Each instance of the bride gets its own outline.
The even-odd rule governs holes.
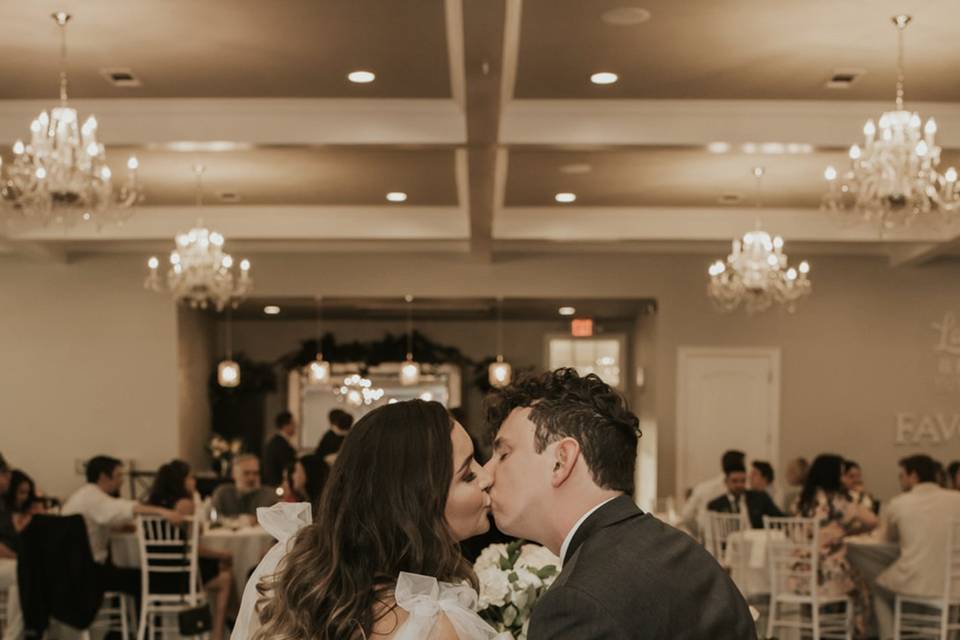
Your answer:
[[[314,523],[309,523],[309,505],[280,505],[258,512],[262,524],[279,539],[249,580],[231,640],[510,640],[510,633],[499,634],[475,613],[477,581],[471,567],[460,554],[458,542],[488,530],[490,476],[475,460],[471,438],[440,403],[414,400],[382,406],[366,415],[348,433],[321,498]]]

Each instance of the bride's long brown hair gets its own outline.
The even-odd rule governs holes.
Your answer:
[[[256,640],[342,640],[369,637],[376,621],[393,610],[392,592],[399,572],[406,571],[453,582],[465,579],[476,585],[476,579],[445,522],[444,511],[454,470],[451,434],[453,420],[440,403],[415,400],[382,406],[366,415],[348,432],[321,498],[313,524],[302,528],[276,573],[263,579],[258,586],[260,626]]]

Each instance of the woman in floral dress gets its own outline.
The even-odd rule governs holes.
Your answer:
[[[856,632],[859,638],[864,635],[870,608],[870,599],[867,585],[847,561],[845,537],[870,531],[877,526],[878,519],[871,509],[864,505],[855,503],[842,484],[843,457],[825,454],[817,457],[810,468],[805,485],[793,511],[801,517],[814,518],[819,522],[819,583],[821,596],[832,597],[849,595],[854,600],[854,622]]]

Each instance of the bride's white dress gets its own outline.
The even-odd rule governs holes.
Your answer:
[[[394,634],[392,640],[428,640],[441,615],[445,615],[461,640],[513,640],[509,632],[499,634],[476,613],[477,593],[468,586],[440,582],[434,577],[402,572],[398,577],[395,593],[396,604],[409,614],[408,618]],[[255,605],[259,596],[257,585],[261,578],[275,572],[291,541],[300,528],[312,522],[311,508],[308,503],[279,503],[269,508],[259,508],[257,512],[258,522],[278,541],[263,558],[249,579],[244,590],[239,614],[230,640],[249,640],[260,626]]]

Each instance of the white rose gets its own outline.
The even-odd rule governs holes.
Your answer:
[[[524,544],[521,549],[520,555],[516,563],[517,567],[522,567],[529,568],[536,571],[550,565],[556,566],[559,571],[560,563],[560,559],[545,547],[533,544]]]
[[[492,544],[482,551],[474,565],[475,571],[478,572],[486,568],[494,567],[499,570],[501,558],[507,558],[507,544]]]
[[[526,568],[517,566],[519,567],[514,570],[518,578],[515,584],[515,588],[524,591],[531,587],[537,589],[543,586],[543,581],[534,573]]]
[[[502,606],[506,603],[510,590],[510,584],[506,573],[493,567],[487,567],[477,571],[477,576],[480,588],[479,599],[479,609],[481,610],[491,606]]]

